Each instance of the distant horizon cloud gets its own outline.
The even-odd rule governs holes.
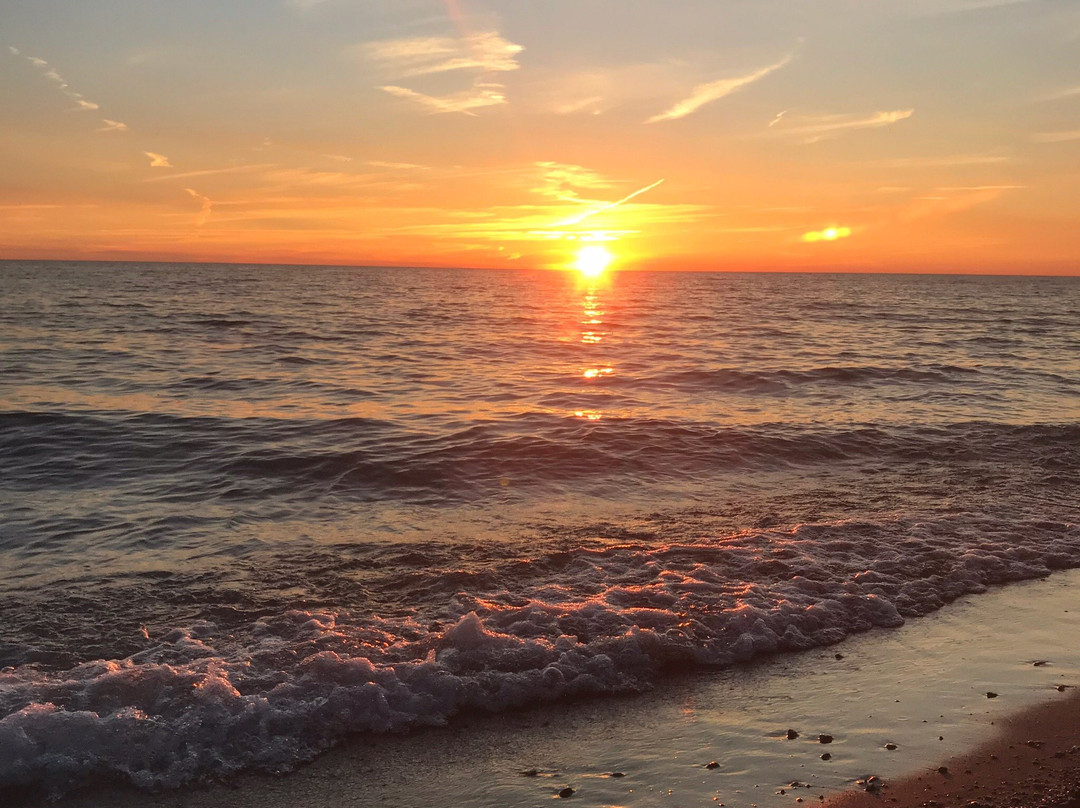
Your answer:
[[[695,86],[689,96],[673,105],[663,112],[648,118],[645,123],[650,124],[670,120],[675,120],[688,116],[707,104],[727,96],[748,85],[758,81],[791,63],[795,57],[792,53],[780,60],[780,61],[741,76],[721,79]]]
[[[157,153],[148,151],[144,151],[144,155],[150,159],[150,167],[172,168],[173,166],[167,156]]]
[[[101,122],[105,125],[96,131],[101,132],[129,131],[129,127],[125,123],[109,119],[103,118]]]

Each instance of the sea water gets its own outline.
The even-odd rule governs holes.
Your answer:
[[[0,270],[0,788],[42,787],[55,794],[102,775],[149,787],[174,786],[247,768],[286,770],[347,735],[442,724],[463,709],[490,710],[662,686],[667,675],[824,646],[869,628],[895,626],[986,587],[1080,565],[1080,280],[1065,278],[620,272],[594,281],[559,272],[6,262]]]

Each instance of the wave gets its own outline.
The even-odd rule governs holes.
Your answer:
[[[722,427],[697,422],[652,418],[605,418],[598,421],[538,413],[427,432],[385,420],[358,418],[326,420],[183,418],[157,414],[128,416],[0,412],[0,450],[4,453],[10,485],[32,489],[38,477],[52,485],[97,485],[103,481],[191,475],[187,489],[195,498],[228,488],[234,496],[259,496],[311,486],[332,485],[335,492],[363,498],[470,495],[509,476],[519,486],[560,484],[629,475],[639,483],[714,474],[730,470],[764,471],[848,462],[909,463],[934,460],[1080,469],[1080,424],[1013,425],[976,422],[934,426],[869,426],[844,429],[774,424]]]
[[[310,758],[349,733],[397,731],[443,723],[463,709],[501,710],[569,697],[639,691],[658,682],[667,671],[732,665],[774,653],[819,648],[873,627],[892,627],[988,585],[1047,575],[1051,570],[1080,565],[1080,525],[1048,518],[960,513],[901,519],[824,522],[748,531],[712,540],[580,547],[498,559],[453,558],[444,545],[433,557],[424,549],[381,551],[391,567],[381,585],[397,587],[415,607],[401,616],[378,616],[360,607],[282,610],[253,618],[200,620],[144,634],[141,649],[125,657],[93,661],[59,671],[28,665],[0,670],[0,789],[41,789],[57,795],[96,777],[121,777],[145,788],[173,787],[250,767],[279,772]]]

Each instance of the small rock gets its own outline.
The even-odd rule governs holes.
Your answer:
[[[991,691],[987,691],[985,696],[989,699],[997,698],[999,694],[995,692]]]
[[[938,767],[937,771],[941,774],[944,775],[948,775],[949,771],[948,767],[943,765],[943,766]]]
[[[899,747],[894,743],[886,743],[884,746],[885,749],[891,751],[895,750]]]
[[[619,771],[615,771],[608,774],[607,776],[615,778],[621,778],[625,776],[624,772]]]
[[[866,781],[865,787],[867,791],[876,792],[882,787],[882,780],[876,776],[870,776]]]
[[[819,743],[824,744],[828,744],[832,743],[834,739],[832,735],[826,734],[819,734],[818,739]]]
[[[789,728],[787,731],[786,736],[788,740],[793,740],[798,738],[799,734],[796,730]]]
[[[571,797],[575,793],[575,789],[571,787],[566,787],[558,792],[558,797],[565,799]]]
[[[1044,745],[1042,741],[1034,740],[1029,740],[1024,743],[1029,747],[1035,749],[1041,749],[1043,745]]]
[[[534,768],[530,768],[519,773],[523,776],[530,777],[534,777],[538,776],[538,770]]]
[[[834,656],[835,660],[840,660],[844,659],[844,655],[840,653],[836,653]]]
[[[716,761],[711,761],[705,765],[705,768],[710,770],[715,769],[719,767],[719,763]]]
[[[1064,692],[1067,686],[1062,684],[1058,684],[1060,685],[1057,685],[1056,690],[1059,692]]]
[[[826,752],[821,755],[820,754],[820,759],[824,760],[826,761],[831,759],[831,753],[827,752]]]
[[[1034,667],[1038,667],[1043,666],[1049,663],[1047,660],[1037,660],[1032,663]]]

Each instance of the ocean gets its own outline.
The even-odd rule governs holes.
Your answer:
[[[102,778],[157,789],[218,778],[243,769],[286,771],[353,733],[383,733],[443,724],[462,711],[491,711],[663,687],[671,676],[823,647],[872,628],[898,626],[966,595],[1080,564],[1080,278],[1031,277],[614,272],[594,281],[563,272],[107,263],[1,262],[0,267],[0,791],[61,793]]]

